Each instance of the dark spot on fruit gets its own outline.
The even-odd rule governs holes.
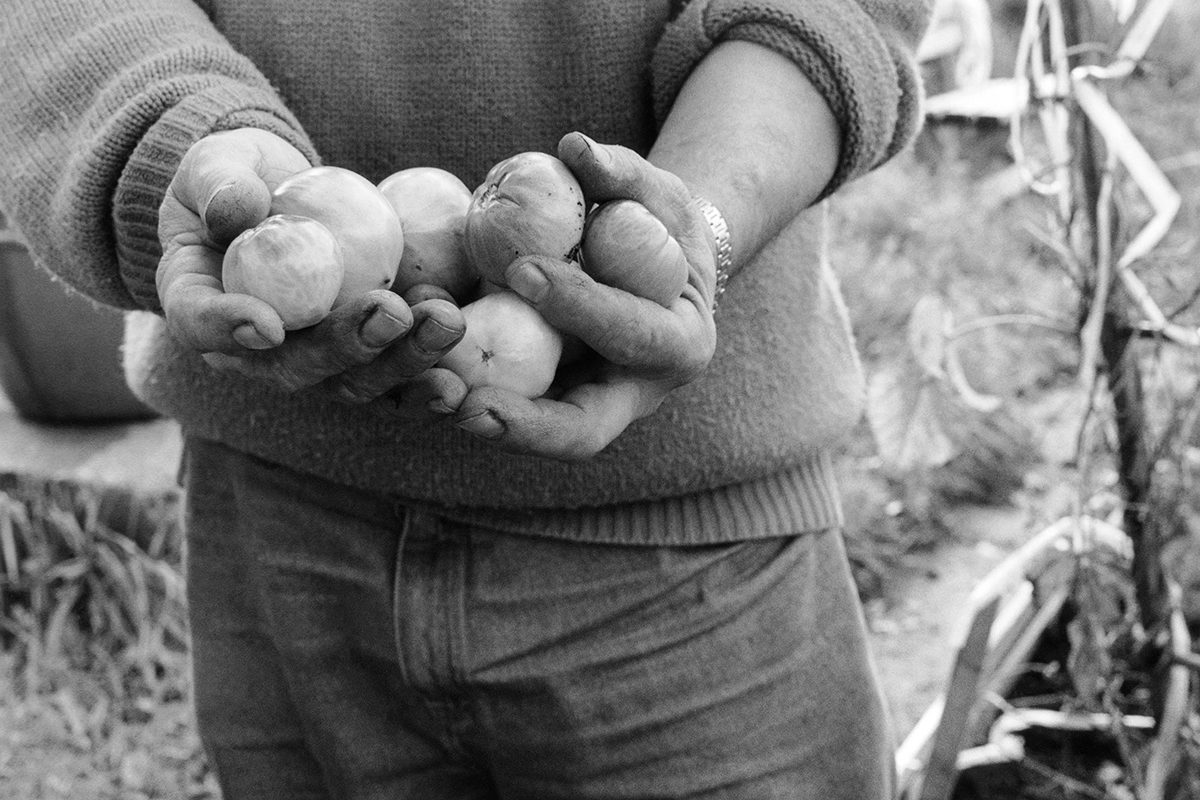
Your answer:
[[[489,361],[495,356],[495,352],[480,347],[481,355],[481,361],[486,364]]]

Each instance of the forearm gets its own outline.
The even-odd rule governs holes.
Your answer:
[[[654,108],[664,134],[653,155],[656,163],[679,172],[700,193],[708,191],[733,230],[735,270],[800,209],[884,163],[910,141],[920,126],[920,76],[914,53],[927,24],[932,3],[920,0],[689,0],[658,41],[653,62]],[[792,67],[759,50],[734,48],[740,41],[780,54]],[[835,148],[833,175],[827,175],[830,144]],[[831,136],[829,111],[838,130]]]
[[[731,231],[735,271],[781,230],[784,225],[821,195],[837,169],[842,133],[826,101],[796,64],[784,56],[754,43],[731,41],[715,46],[692,72],[680,91],[649,155],[649,161],[680,176],[693,192],[706,198],[720,209]]]

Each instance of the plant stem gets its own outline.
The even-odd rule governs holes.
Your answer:
[[[1133,576],[1143,625],[1152,630],[1166,617],[1167,594],[1161,568],[1157,527],[1146,525],[1146,513],[1151,492],[1151,463],[1145,438],[1147,432],[1146,399],[1134,349],[1137,337],[1129,318],[1127,297],[1122,293],[1105,291],[1100,330],[1100,346],[1107,387],[1113,399],[1118,442],[1117,469],[1125,506],[1122,523],[1133,544]],[[1072,135],[1078,184],[1078,246],[1085,263],[1094,263],[1111,249],[1119,224],[1110,194],[1104,191],[1105,157],[1095,132],[1085,114],[1074,113]],[[1088,49],[1079,47],[1091,23],[1089,3],[1084,0],[1066,0],[1064,18],[1066,38],[1077,57],[1087,57]]]

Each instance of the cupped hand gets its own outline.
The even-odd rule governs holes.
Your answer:
[[[435,297],[411,304],[388,290],[371,291],[338,307],[316,326],[286,333],[279,315],[266,303],[249,295],[223,291],[220,268],[225,248],[238,234],[262,221],[269,213],[272,191],[290,176],[311,166],[306,157],[282,138],[260,129],[240,129],[207,135],[190,148],[182,160],[160,208],[159,235],[163,252],[157,275],[157,288],[168,330],[179,343],[201,354],[213,367],[246,375],[290,393],[315,388],[347,402],[361,404],[377,400],[382,411],[407,417],[450,413],[466,395],[466,385],[448,370],[430,368],[460,339],[465,327],[460,310],[451,302]]]
[[[577,379],[563,386],[560,394],[532,400],[488,386],[474,389],[464,399],[453,419],[463,428],[510,451],[571,460],[589,458],[604,449],[633,422],[654,412],[671,392],[697,379],[704,372],[716,348],[712,310],[715,285],[715,247],[710,229],[681,178],[657,168],[628,148],[599,144],[576,132],[562,138],[557,154],[575,174],[590,202],[628,198],[639,201],[661,220],[682,248],[689,265],[689,280],[680,297],[669,307],[593,281],[576,264],[547,257],[531,257],[515,261],[506,271],[507,282],[557,328],[584,341],[597,357],[581,366]]]

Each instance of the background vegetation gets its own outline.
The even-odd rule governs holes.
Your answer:
[[[216,800],[217,792],[198,745],[188,709],[187,649],[177,496],[136,497],[108,490],[8,479],[0,486],[0,797],[37,800],[54,798]],[[1071,321],[1079,298],[1045,237],[1041,204],[1022,191],[1008,157],[1003,126],[931,126],[912,150],[840,194],[831,207],[838,233],[831,255],[841,278],[868,374],[876,375],[912,357],[906,340],[910,318],[922,297],[937,296],[959,321],[988,316],[1034,314]],[[946,399],[943,410],[954,456],[940,466],[896,472],[885,467],[866,421],[847,446],[842,465],[852,556],[864,599],[886,595],[889,572],[909,552],[954,535],[945,512],[963,504],[1025,504],[1033,523],[1056,516],[1079,498],[1070,424],[1077,399],[1075,341],[1041,327],[1015,325],[983,329],[963,342],[966,378],[980,392],[1002,399],[1001,408],[986,414]],[[1186,195],[1179,223],[1162,252],[1166,288],[1184,300],[1193,293],[1200,166],[1200,73],[1194,68],[1194,37],[1200,30],[1200,12],[1183,2],[1177,20],[1159,39],[1151,65],[1117,98],[1151,151]],[[1021,2],[995,0],[998,64],[1004,64],[1007,24],[1019,19]],[[1172,368],[1192,376],[1195,366],[1185,359]]]

